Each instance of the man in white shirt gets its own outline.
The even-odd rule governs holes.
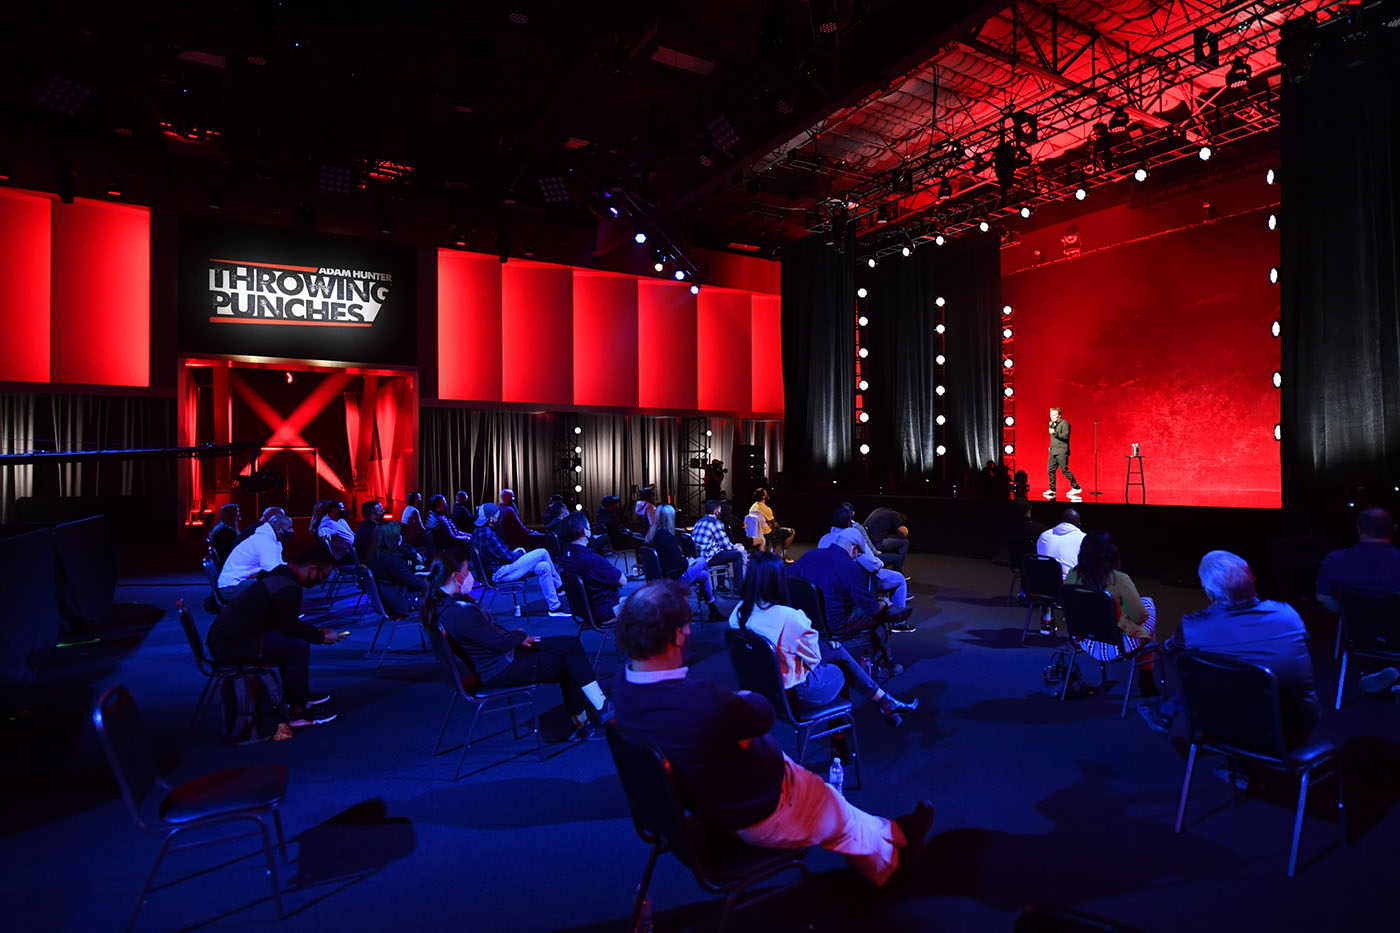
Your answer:
[[[345,561],[357,563],[353,556],[354,532],[345,517],[345,508],[343,502],[337,500],[329,507],[316,528],[311,529],[317,537],[328,539],[333,556],[339,562]]]
[[[218,579],[219,594],[223,600],[230,601],[255,580],[259,572],[269,571],[284,564],[282,541],[292,535],[292,521],[281,509],[271,508],[264,512],[264,519],[247,538],[237,544],[226,559]]]
[[[1061,565],[1062,581],[1079,562],[1079,552],[1086,533],[1080,528],[1081,518],[1076,508],[1068,508],[1062,514],[1060,523],[1041,534],[1037,540],[1037,554],[1052,557]],[[1051,610],[1047,606],[1043,616],[1041,630],[1042,634],[1053,634],[1053,622]]]

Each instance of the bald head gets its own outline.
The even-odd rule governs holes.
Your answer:
[[[1071,524],[1077,526],[1081,526],[1081,517],[1079,512],[1073,508],[1068,508],[1061,514],[1061,522]]]
[[[1358,534],[1362,540],[1377,542],[1389,542],[1397,527],[1395,521],[1387,511],[1381,508],[1370,508],[1361,512],[1358,516],[1357,522]]]

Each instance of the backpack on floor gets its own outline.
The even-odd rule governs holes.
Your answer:
[[[269,740],[274,737],[280,724],[287,721],[287,711],[280,681],[276,673],[270,670],[248,670],[229,677],[221,683],[221,702],[224,741],[229,745],[240,746]]]

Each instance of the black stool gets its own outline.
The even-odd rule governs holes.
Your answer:
[[[1141,488],[1141,504],[1145,504],[1146,500],[1145,485],[1143,470],[1143,457],[1139,454],[1125,455],[1128,462],[1125,486],[1125,503],[1129,502],[1130,489],[1135,485]]]

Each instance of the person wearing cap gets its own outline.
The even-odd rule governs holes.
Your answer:
[[[547,550],[540,548],[527,551],[520,547],[513,551],[508,549],[495,530],[501,511],[495,503],[484,503],[478,510],[472,542],[477,549],[488,579],[482,582],[495,584],[519,580],[530,574],[537,576],[551,616],[570,617],[570,612],[562,609],[558,591],[562,588],[562,580]]]
[[[264,518],[245,539],[234,547],[224,564],[217,582],[220,596],[226,602],[230,601],[255,581],[259,573],[273,570],[285,563],[283,555],[283,542],[291,537],[293,529],[292,520],[279,508],[272,507],[264,512]]]
[[[558,493],[553,493],[544,511],[543,522],[546,532],[552,533],[559,537],[561,531],[561,527],[565,520],[572,514],[562,495]]]
[[[893,610],[898,612],[907,606],[907,581],[902,573],[885,567],[863,530],[854,524],[854,515],[848,507],[844,504],[833,513],[831,530],[818,542],[818,549],[835,544],[844,552],[852,555],[854,561],[864,570],[875,577],[877,586],[881,593],[887,597]],[[913,631],[907,620],[892,628],[895,631]]]
[[[607,536],[608,542],[614,551],[634,550],[644,543],[642,538],[627,531],[623,528],[618,512],[620,503],[619,497],[606,494],[601,501],[597,514],[596,524]]]

